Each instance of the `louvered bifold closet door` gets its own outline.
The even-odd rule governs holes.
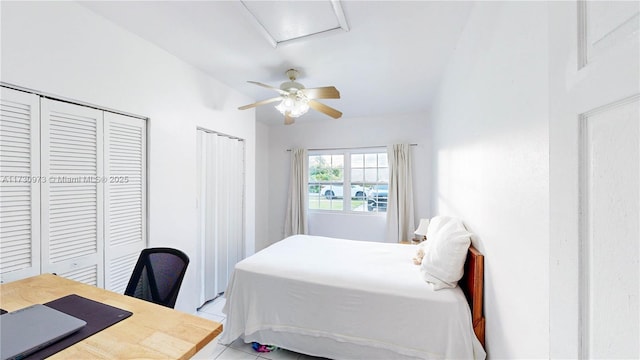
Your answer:
[[[105,186],[105,288],[123,294],[141,250],[145,248],[146,242],[146,121],[113,113],[105,112],[104,116],[105,122],[105,175],[107,180]]]
[[[43,98],[41,104],[42,155],[41,160],[42,175],[49,179],[42,187],[42,272],[53,273],[92,285],[103,286],[103,180],[103,112],[95,109]]]
[[[40,174],[39,96],[2,87],[0,95],[0,282],[7,282],[39,274],[40,270],[40,180]]]

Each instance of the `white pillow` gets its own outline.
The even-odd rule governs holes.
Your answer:
[[[432,237],[444,227],[453,222],[457,223],[461,220],[448,216],[434,216],[430,221],[427,231],[426,236],[428,240],[431,236]]]
[[[423,241],[422,244],[425,244],[423,248],[426,254],[430,245],[434,243],[428,240],[432,238],[435,239],[436,235],[444,228],[456,225],[460,221],[457,219],[452,217],[446,216],[436,216],[431,219],[428,227],[426,236],[427,240]]]
[[[447,217],[441,217],[433,231],[426,241],[425,254],[421,266],[421,272],[425,280],[433,286],[434,290],[438,290],[444,288],[454,288],[464,273],[464,265],[469,246],[471,242],[470,236],[473,235],[467,231],[459,219]]]

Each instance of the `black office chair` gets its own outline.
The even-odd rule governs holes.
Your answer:
[[[171,308],[175,306],[176,299],[189,262],[188,256],[180,250],[169,248],[150,248],[142,250],[134,269],[124,294],[158,304]]]

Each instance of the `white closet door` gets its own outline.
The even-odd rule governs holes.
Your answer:
[[[244,157],[244,141],[236,139],[225,138],[226,158],[225,171],[233,174],[233,181],[228,183],[227,198],[228,214],[227,238],[226,265],[226,271],[220,273],[221,279],[217,281],[220,285],[219,292],[225,291],[230,277],[236,263],[243,259],[244,247],[244,181],[245,175],[244,168],[245,164]]]
[[[39,274],[40,268],[40,172],[39,96],[5,88],[1,88],[0,103],[0,282],[7,282]]]
[[[42,175],[49,179],[42,187],[42,272],[54,273],[97,286],[103,287],[103,173],[103,111],[43,98],[41,104],[42,155],[41,160]]]
[[[228,280],[236,263],[243,258],[244,233],[244,141],[218,134],[199,131],[198,138],[199,172],[199,234],[203,247],[203,283],[202,295],[203,301],[210,300],[226,289]]]
[[[121,115],[104,112],[105,140],[104,146],[105,156],[105,288],[123,294],[141,250],[145,248],[146,242],[146,121]]]

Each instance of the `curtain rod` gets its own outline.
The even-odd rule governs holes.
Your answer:
[[[306,149],[309,151],[322,151],[341,150],[362,149],[382,148],[386,148],[386,145],[382,145],[378,146],[373,146],[355,147],[351,147],[331,148],[322,148]],[[410,144],[410,146],[416,146],[419,144],[413,143]],[[293,149],[287,149],[286,151],[290,152]]]
[[[214,134],[225,137],[235,140],[238,140],[243,142],[246,140],[245,139],[227,134],[218,132],[216,131],[205,128],[198,126],[197,125],[196,130],[202,131],[209,134]]]

